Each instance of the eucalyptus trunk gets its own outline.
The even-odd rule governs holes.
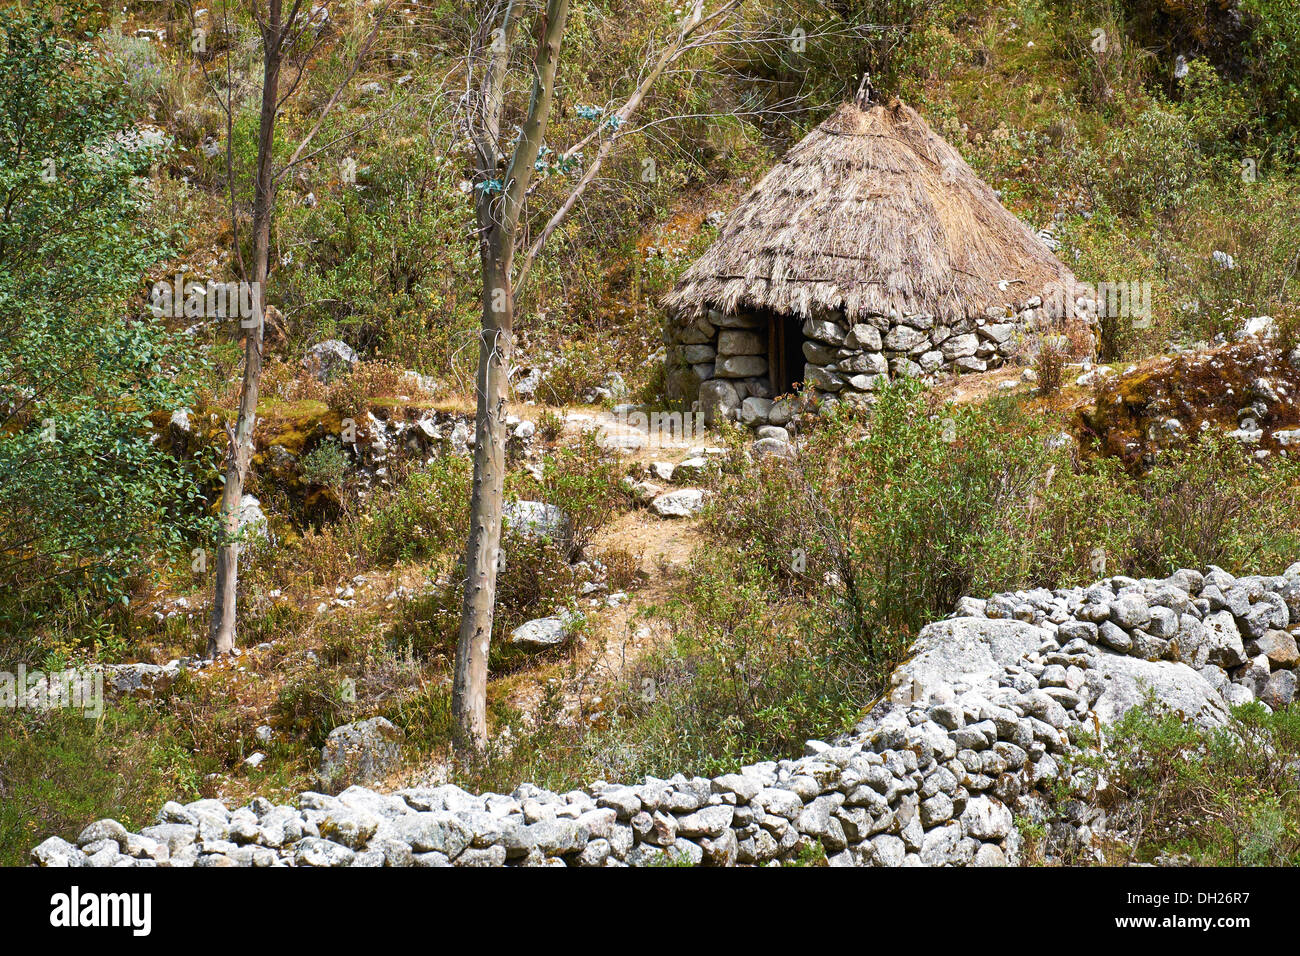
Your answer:
[[[228,654],[234,649],[237,600],[240,506],[253,452],[253,440],[262,371],[264,324],[264,289],[269,270],[270,231],[275,189],[272,168],[272,151],[280,74],[282,29],[280,0],[272,0],[265,38],[265,56],[252,227],[254,241],[252,283],[252,317],[239,319],[245,331],[244,366],[237,420],[233,431],[228,428],[229,444],[219,516],[219,532],[214,599],[207,649],[208,657]]]
[[[484,297],[478,373],[473,483],[471,501],[471,522],[465,558],[466,573],[462,615],[455,662],[453,690],[453,710],[461,747],[481,750],[487,743],[486,693],[491,632],[493,623],[497,576],[501,563],[501,528],[505,467],[506,415],[512,347],[513,305],[508,283],[508,272],[493,251],[486,251],[483,264]]]
[[[482,111],[469,122],[478,153],[478,197],[476,207],[483,285],[479,364],[476,382],[476,432],[470,530],[466,548],[464,594],[453,681],[453,706],[457,750],[482,751],[487,743],[486,704],[488,665],[498,571],[501,566],[501,531],[505,464],[506,416],[517,288],[512,277],[521,211],[546,133],[569,0],[549,0],[536,24],[537,46],[533,64],[533,88],[528,110],[502,182],[497,181],[498,142],[510,39],[515,29],[514,2],[507,5],[500,34],[506,40],[494,50],[482,95]]]

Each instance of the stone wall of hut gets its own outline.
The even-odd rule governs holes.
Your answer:
[[[931,314],[869,316],[857,324],[847,324],[842,313],[804,320],[802,326],[804,366],[794,377],[805,382],[805,393],[822,400],[870,405],[874,392],[898,376],[933,378],[948,373],[982,372],[998,367],[1025,347],[1027,338],[1039,325],[1043,301],[1036,296],[1019,305],[990,309],[984,317],[967,317],[956,322],[937,322]],[[704,315],[671,322],[667,335],[668,397],[697,403],[710,425],[722,419],[737,420],[751,426],[787,424],[795,412],[794,402],[774,395],[769,376],[770,313],[751,311],[724,313],[710,308]]]

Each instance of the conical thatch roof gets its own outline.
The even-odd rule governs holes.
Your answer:
[[[989,306],[1004,307],[1073,283],[1073,276],[1026,226],[1002,206],[991,189],[976,176],[957,151],[935,134],[917,112],[896,100],[887,105],[846,103],[800,142],[746,196],[723,224],[718,239],[686,272],[665,303],[677,313],[694,314],[709,306],[728,313],[745,307],[807,317],[843,309],[850,323],[871,314],[931,314],[943,322],[984,313]]]

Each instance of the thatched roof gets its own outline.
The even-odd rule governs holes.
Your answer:
[[[929,313],[943,321],[984,314],[987,307],[1021,303],[1055,284],[1059,288],[1075,279],[1025,224],[1004,208],[991,189],[976,176],[957,151],[934,133],[917,112],[896,100],[887,105],[846,103],[801,141],[743,199],[723,224],[718,238],[688,270],[665,302],[673,312],[692,314],[710,306],[728,312],[746,308],[807,316],[844,309],[850,321],[896,309],[901,314]]]

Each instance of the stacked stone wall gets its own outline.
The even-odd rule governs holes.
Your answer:
[[[1032,298],[1022,304],[990,309],[985,317],[968,317],[952,323],[937,322],[933,315],[873,315],[851,325],[840,314],[806,319],[801,325],[803,364],[793,375],[806,386],[806,394],[821,401],[871,405],[874,392],[894,378],[904,376],[931,379],[946,373],[982,372],[998,367],[1024,349],[1027,336],[1036,331],[1042,314],[1042,299]],[[753,426],[788,424],[794,413],[793,403],[773,394],[769,373],[770,323],[784,317],[742,310],[730,314],[709,308],[702,316],[684,318],[669,327],[667,357],[670,398],[697,402],[709,425],[728,418]]]

